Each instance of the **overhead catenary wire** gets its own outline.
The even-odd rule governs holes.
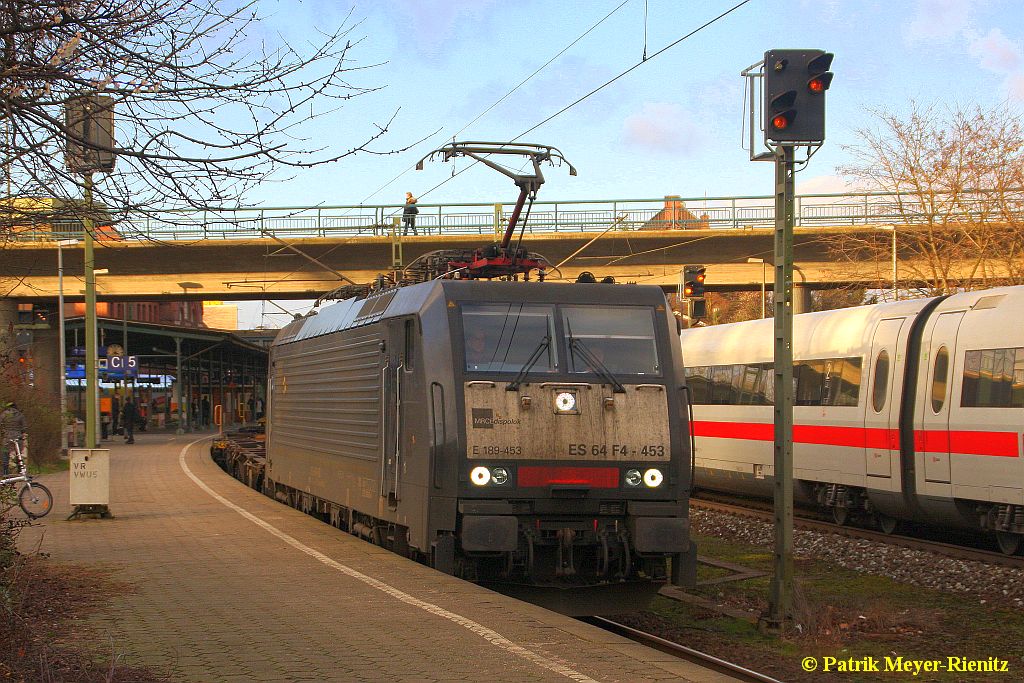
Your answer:
[[[751,1],[752,0],[741,0],[741,1],[669,44],[615,76],[536,124],[511,139],[510,143],[516,141],[562,114],[633,71],[719,21]],[[419,195],[423,197],[432,192],[475,165],[480,162],[474,162]]]
[[[482,118],[497,106],[503,102],[574,46],[627,4],[631,0],[624,0],[548,60],[475,117],[468,123],[463,126],[451,136],[453,141],[463,132]],[[364,203],[388,187],[416,167],[414,165],[405,169],[363,199],[360,203]],[[420,198],[440,186],[436,186],[425,192],[419,194]],[[453,175],[459,175],[453,171]],[[441,132],[442,128],[435,135]]]
[[[511,141],[515,141],[552,120],[633,71],[642,65],[650,61],[696,34],[709,27],[751,1],[752,0],[742,0],[740,2],[671,43],[651,55],[646,59],[640,61],[587,93],[517,136]]]

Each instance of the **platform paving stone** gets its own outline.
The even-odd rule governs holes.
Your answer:
[[[19,537],[22,550],[40,549],[57,562],[101,568],[125,589],[75,636],[94,638],[100,652],[115,651],[130,663],[152,667],[178,681],[571,681],[714,681],[731,680],[582,623],[437,572],[358,539],[250,490],[221,471],[209,458],[208,442],[197,435],[138,434],[132,446],[115,439],[100,446],[111,448],[110,506],[114,519],[69,520],[69,474],[61,473],[42,478],[56,496],[54,512]],[[280,538],[215,497],[187,474],[186,469],[212,492],[285,535]],[[376,586],[325,563],[296,544],[384,584]]]

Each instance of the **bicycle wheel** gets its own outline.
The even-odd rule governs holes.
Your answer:
[[[36,519],[46,516],[52,508],[53,502],[53,497],[49,490],[41,484],[37,483],[33,483],[23,487],[19,495],[19,505],[28,517]]]

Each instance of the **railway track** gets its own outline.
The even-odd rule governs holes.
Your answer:
[[[738,681],[757,683],[781,683],[776,679],[708,654],[602,617],[593,616],[580,619],[585,622],[624,637],[635,642],[674,656],[728,676]]]
[[[1009,556],[996,551],[973,548],[948,542],[918,538],[901,534],[889,534],[859,527],[842,525],[827,521],[798,515],[798,509],[794,514],[794,524],[796,528],[840,535],[845,537],[868,540],[911,549],[928,551],[956,559],[978,561],[1000,566],[1024,569],[1024,556]],[[701,498],[691,498],[691,506],[700,509],[729,513],[763,521],[773,522],[774,517],[773,511],[752,503],[728,503],[717,500],[709,500]]]

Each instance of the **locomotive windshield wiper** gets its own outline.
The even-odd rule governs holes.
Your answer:
[[[573,337],[570,335],[569,340],[571,352],[578,352],[583,359],[596,373],[613,386],[614,393],[626,393],[624,386],[621,383],[611,372],[603,362],[595,356],[591,350],[580,340]]]
[[[506,387],[506,391],[517,391],[525,377],[532,368],[539,360],[544,352],[550,348],[550,337],[545,336],[538,345],[519,371],[514,379]]]

